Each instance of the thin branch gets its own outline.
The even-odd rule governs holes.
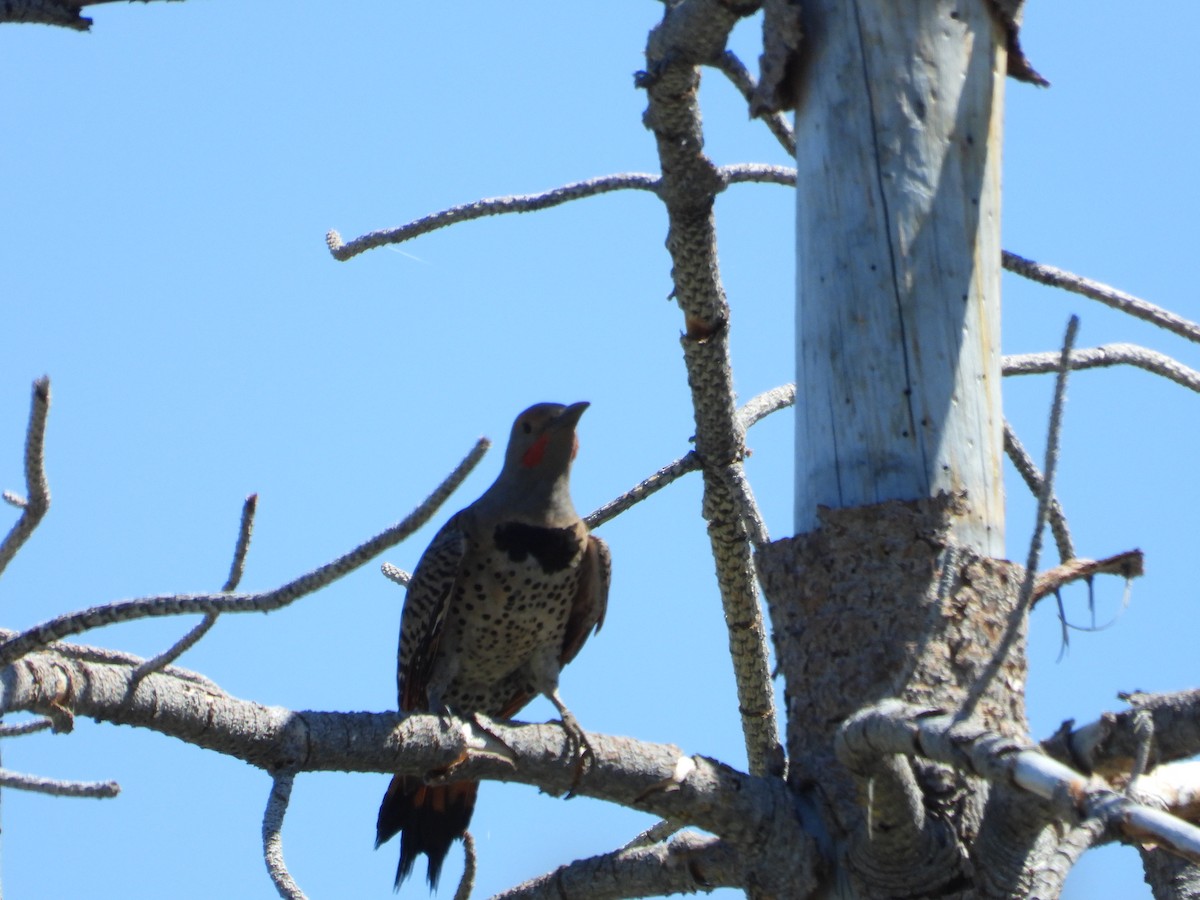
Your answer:
[[[205,614],[203,620],[165,651],[141,664],[135,671],[135,683],[151,672],[161,670],[173,662],[205,636],[217,621],[218,613],[212,612]],[[257,505],[257,494],[251,494],[244,500],[236,544],[228,578],[222,589],[222,593],[230,593],[236,589],[242,577],[252,532]]]
[[[768,183],[794,187],[796,182],[796,170],[791,167],[775,165],[751,163],[743,163],[717,167],[716,172],[726,188],[729,184],[744,183]]]
[[[120,793],[120,786],[114,781],[99,782],[65,781],[0,769],[0,787],[16,789],[65,797],[105,799],[115,797]]]
[[[276,589],[250,594],[167,595],[116,602],[57,617],[34,627],[0,644],[0,666],[7,665],[32,651],[64,637],[107,625],[148,617],[200,613],[274,611],[337,580],[406,538],[425,524],[480,460],[491,443],[486,439],[480,439],[470,453],[436,490],[405,519],[335,560]]]
[[[655,472],[630,490],[593,511],[584,520],[590,529],[596,528],[688,473],[701,469],[699,457],[692,451]],[[772,413],[793,405],[795,400],[795,387],[791,384],[786,384],[759,394],[746,403],[738,412],[738,418],[744,430]],[[385,575],[392,576],[385,571]]]
[[[491,900],[561,900],[565,897],[587,897],[591,900],[599,900],[709,891],[719,887],[744,887],[742,852],[718,838],[686,832],[666,843],[656,843],[646,847],[628,848],[571,863],[494,896]]]
[[[49,508],[50,502],[49,488],[44,466],[45,431],[50,403],[50,383],[48,377],[43,377],[33,382],[30,417],[27,431],[24,464],[27,497],[23,498],[21,515],[0,545],[0,574],[4,570],[33,532]]]
[[[1168,356],[1141,346],[1127,343],[1115,343],[1098,347],[1074,351],[1070,358],[1070,368],[1076,370],[1123,365],[1132,365],[1162,376],[1195,392],[1200,392],[1200,373],[1182,364]],[[1062,362],[1058,353],[1034,353],[1006,356],[1003,360],[1003,374],[1007,376],[1016,375],[1041,374],[1058,371]]]
[[[326,238],[329,249],[335,260],[344,261],[376,247],[403,242],[427,233],[465,221],[501,214],[529,212],[549,208],[578,199],[621,190],[642,190],[656,193],[661,182],[658,176],[645,173],[623,173],[595,178],[569,184],[543,193],[489,198],[449,208],[413,221],[397,228],[372,232],[347,242],[334,230],[329,231]]]
[[[283,857],[281,830],[290,799],[295,773],[290,770],[275,773],[264,815],[262,829],[264,860],[270,877],[281,897],[287,900],[306,900],[306,896],[289,873]]]
[[[794,384],[789,383],[773,388],[754,397],[750,400],[739,410],[738,415],[743,428],[748,430],[751,426],[772,413],[794,405],[796,389]]]
[[[1042,535],[1053,494],[1053,483],[1058,463],[1063,413],[1071,353],[1078,330],[1079,318],[1071,315],[1060,354],[1059,370],[1051,410],[1046,449],[1046,456],[1042,486],[1038,499],[1034,530],[1031,537],[1024,579],[1019,597],[1018,609],[1023,611],[1027,609],[1034,591],[1042,541]],[[998,658],[1004,658],[1007,653],[1001,652]]]
[[[639,834],[620,849],[628,850],[645,847],[662,842],[683,828],[685,823],[679,820],[663,819]]]
[[[53,728],[53,722],[47,718],[36,718],[28,721],[12,724],[0,724],[0,738],[18,737]]]
[[[411,573],[401,569],[390,563],[386,562],[381,565],[381,572],[386,578],[403,587],[407,587],[411,579]]]
[[[1151,840],[1190,860],[1200,861],[1200,829],[1171,815],[1130,800],[1097,779],[1090,779],[1058,762],[1041,751],[986,729],[972,721],[956,722],[954,716],[889,699],[852,716],[840,729],[837,740],[849,744],[854,755],[897,753],[920,756],[986,779],[998,785],[1014,786],[1046,801],[1059,819],[1065,822],[1096,820],[1136,841]]]
[[[1200,343],[1200,325],[1155,305],[1109,286],[1052,266],[1037,263],[1007,251],[1002,251],[1003,268],[1034,281],[1054,287],[1058,287],[1099,301],[1113,308],[1172,332],[1191,341]]]
[[[258,495],[254,493],[246,497],[242,510],[237,539],[228,577],[222,588],[222,592],[229,593],[236,590],[244,573],[245,563],[252,535],[254,520],[257,508]]]
[[[142,657],[127,652],[89,645],[60,642],[53,642],[42,649],[48,652],[84,662],[111,665],[137,666],[145,662]],[[170,666],[164,669],[164,673],[208,690],[219,690],[213,681],[201,674],[181,667]],[[21,633],[14,630],[0,628],[0,642],[14,638]]]
[[[469,900],[475,884],[477,869],[477,857],[476,848],[473,836],[469,830],[463,833],[463,846],[465,859],[463,872],[456,890],[454,900]]]
[[[737,56],[731,50],[727,50],[710,64],[726,75],[748,103],[753,102],[757,81]],[[794,136],[785,116],[780,113],[769,113],[760,117],[790,157],[795,157],[796,147]]]
[[[1016,435],[1009,422],[1004,419],[1003,428],[1004,449],[1035,498],[1042,495],[1044,487],[1042,475],[1036,464]],[[1048,511],[1049,523],[1055,539],[1060,558],[1064,562],[1074,559],[1075,553],[1067,521],[1059,500],[1051,494]]]
[[[1143,555],[1140,550],[1132,550],[1099,560],[1075,558],[1059,566],[1038,574],[1031,598],[1035,602],[1071,582],[1091,578],[1099,574],[1111,574],[1130,579],[1144,574]]]
[[[693,450],[689,453],[660,469],[620,496],[598,508],[583,519],[590,529],[596,528],[688,473],[700,469],[699,459]]]
[[[747,531],[751,542],[756,549],[770,542],[769,534],[752,489],[746,476],[743,464],[739,462],[723,467],[721,474],[728,486],[731,495],[738,510],[743,526]]]

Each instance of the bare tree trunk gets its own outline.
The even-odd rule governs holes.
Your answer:
[[[803,59],[796,96],[798,232],[797,379],[797,533],[814,528],[819,504],[836,508],[966,491],[967,503],[952,532],[958,541],[992,557],[1003,555],[1002,425],[999,358],[1000,174],[1005,50],[984,2],[849,2],[818,0],[805,3]]]
[[[911,756],[885,754],[850,765],[839,735],[845,720],[879,702],[899,699],[912,707],[956,713],[996,736],[1024,736],[1025,612],[1020,607],[1021,567],[1000,560],[1004,538],[999,333],[1000,148],[1005,50],[985,3],[812,0],[804,4],[802,60],[797,75],[797,536],[762,549],[758,563],[770,606],[780,670],[787,679],[789,782],[822,826],[834,883],[845,896],[990,895],[973,865],[985,861],[1006,891],[1031,882],[1033,862],[1053,848],[1037,815],[1019,827],[1027,808],[1003,794],[993,803],[985,780]]]

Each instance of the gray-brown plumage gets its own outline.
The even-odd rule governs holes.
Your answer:
[[[398,664],[399,708],[403,712],[476,713],[508,719],[540,693],[554,703],[575,746],[582,751],[586,746],[580,727],[557,693],[560,669],[575,657],[593,629],[598,630],[605,614],[611,565],[606,544],[589,533],[569,498],[569,471],[578,447],[575,428],[588,404],[541,403],[526,410],[514,422],[501,474],[481,498],[449,519],[423,554],[410,582],[402,616]],[[428,855],[428,880],[434,888],[450,844],[464,835],[475,803],[478,782],[427,785],[421,777],[395,775],[379,810],[376,847],[401,831],[401,852],[396,887],[409,875],[418,854]]]

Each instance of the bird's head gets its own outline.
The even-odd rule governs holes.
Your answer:
[[[519,473],[536,480],[543,478],[553,479],[567,474],[578,448],[578,441],[575,431],[578,421],[590,403],[580,402],[568,406],[556,403],[539,403],[527,409],[518,416],[513,425],[505,458],[505,469],[515,475]]]

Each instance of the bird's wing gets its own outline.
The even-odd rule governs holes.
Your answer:
[[[606,542],[589,533],[581,566],[582,572],[566,626],[560,664],[565,666],[577,655],[592,631],[600,631],[605,616],[611,576],[611,557]]]
[[[409,583],[402,614],[397,673],[400,711],[428,710],[427,688],[438,649],[448,608],[467,548],[466,516],[461,512],[450,518],[436,535],[420,559]]]

